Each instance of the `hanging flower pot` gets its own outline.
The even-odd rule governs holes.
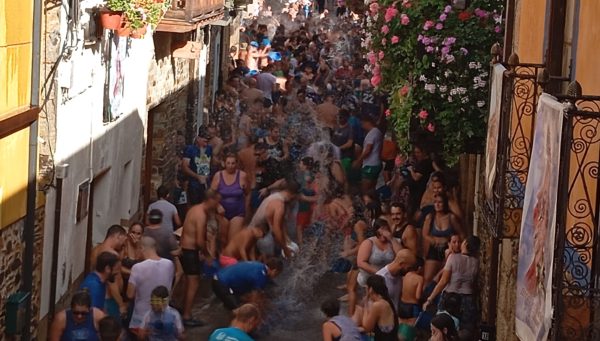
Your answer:
[[[121,37],[127,37],[131,35],[132,30],[128,22],[122,22],[120,26],[116,31],[117,35]]]
[[[116,30],[120,28],[122,21],[123,11],[113,11],[106,8],[100,9],[100,18],[103,28],[112,30]]]
[[[143,26],[143,27],[131,30],[130,36],[135,39],[141,39],[145,35],[147,31],[147,27],[145,26]]]

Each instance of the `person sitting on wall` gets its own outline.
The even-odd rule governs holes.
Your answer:
[[[77,340],[98,341],[98,335],[99,323],[105,316],[104,312],[98,308],[92,307],[92,300],[90,294],[86,291],[80,291],[75,293],[72,299],[70,309],[63,310],[56,315],[50,329],[49,337],[49,341],[73,341]]]

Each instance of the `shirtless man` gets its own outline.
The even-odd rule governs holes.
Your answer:
[[[259,46],[259,42],[253,41],[248,45],[247,50],[246,59],[246,66],[252,71],[258,71],[258,64],[259,58],[263,58],[268,56],[269,49],[262,50],[262,52],[258,50]]]
[[[231,239],[227,245],[222,251],[219,258],[219,261],[222,267],[226,267],[234,264],[240,261],[256,260],[256,244],[259,239],[264,238],[268,232],[268,228],[263,225],[262,227],[251,227],[244,229],[235,235]]]
[[[332,129],[336,128],[337,120],[337,116],[339,112],[339,108],[334,104],[334,96],[331,94],[326,95],[323,103],[318,105],[315,109],[317,113],[317,120],[321,123],[326,127]]]
[[[105,239],[102,243],[93,248],[90,257],[91,261],[90,268],[91,270],[95,269],[97,257],[100,254],[104,252],[109,252],[117,255],[121,260],[121,252],[127,238],[127,232],[121,225],[111,225],[107,231]],[[113,282],[108,282],[107,293],[105,305],[105,309],[108,314],[116,318],[120,318],[122,316],[127,314],[128,309],[127,305],[123,300],[121,293],[121,288],[123,288],[123,279],[121,275],[120,261],[118,272]]]
[[[276,246],[282,250],[286,258],[292,256],[292,251],[288,246],[288,240],[287,231],[284,227],[284,218],[286,214],[286,208],[287,204],[294,200],[299,191],[299,184],[294,181],[286,181],[285,185],[282,191],[274,193],[267,197],[258,208],[248,227],[257,227],[270,230],[268,234],[257,242],[257,247],[263,257],[274,256]]]
[[[421,312],[421,307],[420,302],[424,287],[423,268],[424,262],[422,258],[418,258],[414,268],[403,277],[402,282],[402,293],[398,309],[398,316],[401,321],[410,325],[413,325]]]
[[[194,206],[188,211],[182,230],[181,237],[181,244],[182,252],[180,258],[186,280],[185,290],[184,307],[182,317],[186,326],[191,327],[195,327],[205,325],[202,321],[192,319],[191,311],[200,282],[200,275],[202,263],[201,257],[206,260],[210,260],[211,256],[209,251],[208,242],[208,236],[210,228],[215,229],[214,224],[215,217],[219,203],[220,197],[219,193],[209,188],[206,192],[205,199],[202,203]]]
[[[407,221],[405,207],[399,203],[395,202],[391,204],[390,211],[392,232],[394,236],[404,248],[409,249],[414,255],[418,255],[418,236],[416,228]]]

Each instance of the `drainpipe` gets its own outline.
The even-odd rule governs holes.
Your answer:
[[[25,245],[23,259],[22,286],[21,290],[31,295],[33,287],[33,269],[35,226],[36,221],[35,217],[37,186],[37,164],[38,122],[36,118],[30,126],[29,131],[28,178],[26,212],[25,225],[22,238]],[[31,89],[31,106],[39,106],[40,60],[41,30],[41,1],[34,1],[33,10],[32,58]],[[25,314],[25,326],[21,340],[31,340],[31,334],[32,306],[33,301],[30,295]]]
[[[60,221],[62,201],[63,179],[56,176],[56,191],[54,225],[52,253],[51,278],[49,298],[49,320],[52,321],[55,314],[56,304],[56,298],[58,265],[60,228]]]

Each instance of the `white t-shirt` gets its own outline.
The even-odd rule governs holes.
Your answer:
[[[396,310],[398,309],[398,304],[400,296],[401,285],[401,281],[402,277],[400,276],[394,276],[389,272],[387,264],[383,268],[376,272],[376,275],[380,275],[384,278],[389,295]]]
[[[157,209],[161,211],[163,215],[161,226],[169,230],[170,231],[174,231],[173,216],[178,213],[177,209],[173,204],[166,200],[161,199],[149,205],[148,209],[148,213],[153,209]]]
[[[381,132],[378,128],[375,127],[369,131],[365,137],[363,144],[365,147],[370,144],[374,145],[371,152],[364,160],[362,166],[381,166],[381,161],[380,157],[382,146],[383,136]]]
[[[277,81],[277,79],[273,74],[266,72],[262,73],[261,73],[256,77],[257,83],[257,88],[263,91],[264,95],[264,97],[270,100],[272,100],[272,94],[273,88]]]
[[[135,286],[135,298],[134,309],[129,328],[139,328],[142,324],[145,316],[151,309],[151,305],[150,301],[152,291],[159,286],[165,286],[170,292],[174,278],[175,272],[174,262],[166,259],[162,258],[158,260],[148,259],[140,263],[134,265],[131,270],[131,274],[129,279],[129,283]]]

